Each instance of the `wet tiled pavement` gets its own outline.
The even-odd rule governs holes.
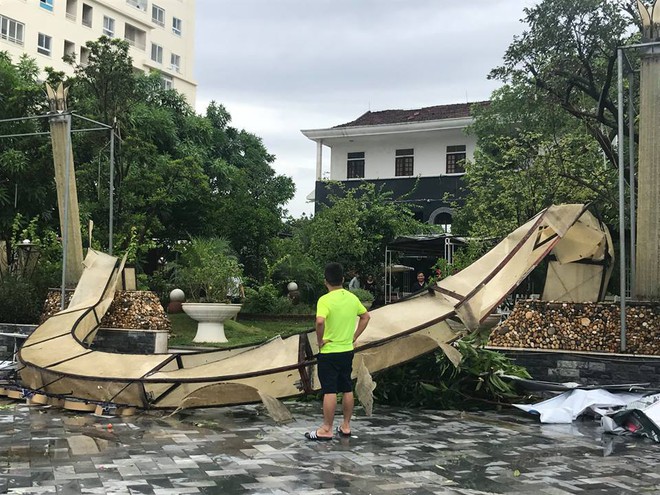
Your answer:
[[[259,405],[188,411],[172,414],[165,412],[142,412],[135,416],[107,418],[46,407],[32,407],[0,398],[0,493],[117,494],[253,494],[470,494],[493,493],[526,494],[660,494],[660,445],[644,438],[604,435],[597,422],[586,420],[567,425],[541,425],[533,418],[517,411],[469,413],[410,410],[376,406],[373,417],[366,418],[359,410],[353,425],[354,437],[326,442],[309,442],[302,433],[317,425],[320,417],[320,402],[287,403],[296,420],[284,425],[275,424]]]

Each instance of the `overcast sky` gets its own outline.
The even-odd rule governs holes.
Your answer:
[[[212,99],[224,105],[232,116],[232,125],[260,136],[268,151],[276,156],[274,167],[277,172],[291,177],[296,185],[296,197],[286,206],[293,217],[313,213],[313,206],[304,199],[315,187],[316,144],[302,135],[300,129],[326,128],[354,120],[368,110],[406,109],[487,99],[500,83],[486,80],[488,72],[499,64],[514,35],[522,33],[523,8],[536,3],[532,0],[478,0],[471,2],[448,0],[196,0],[196,49],[197,111],[202,113]],[[329,153],[324,152],[324,170],[329,170]]]

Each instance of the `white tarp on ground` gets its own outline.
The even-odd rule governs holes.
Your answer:
[[[643,393],[623,392],[612,393],[602,389],[588,390],[576,389],[561,394],[550,399],[534,404],[527,405],[523,404],[514,404],[514,406],[526,412],[539,415],[541,423],[571,423],[579,416],[586,413],[591,413],[603,416],[628,405],[632,402],[642,399]]]

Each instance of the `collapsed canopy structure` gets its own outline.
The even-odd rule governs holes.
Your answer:
[[[218,406],[256,402],[277,403],[276,399],[310,393],[319,389],[316,361],[318,351],[314,330],[285,338],[278,337],[256,346],[191,353],[143,354],[117,354],[93,350],[90,347],[103,316],[112,301],[122,265],[116,258],[90,250],[84,262],[84,271],[68,308],[50,318],[28,338],[19,353],[21,387],[51,398],[71,398],[92,403],[151,408],[176,408]],[[369,327],[357,343],[354,365],[358,395],[369,413],[372,385],[371,374],[440,348],[456,363],[461,355],[449,344],[467,330],[475,329],[545,256],[552,253],[559,268],[548,272],[556,300],[569,300],[577,294],[595,300],[602,296],[609,272],[612,247],[607,229],[580,204],[549,207],[516,230],[475,263],[457,274],[442,280],[428,292],[372,311]]]

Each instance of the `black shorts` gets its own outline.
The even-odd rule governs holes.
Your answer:
[[[351,378],[352,370],[352,363],[354,355],[354,351],[346,351],[348,352],[330,353],[320,353],[318,356],[318,374],[322,389],[323,394],[352,392],[352,382]]]

